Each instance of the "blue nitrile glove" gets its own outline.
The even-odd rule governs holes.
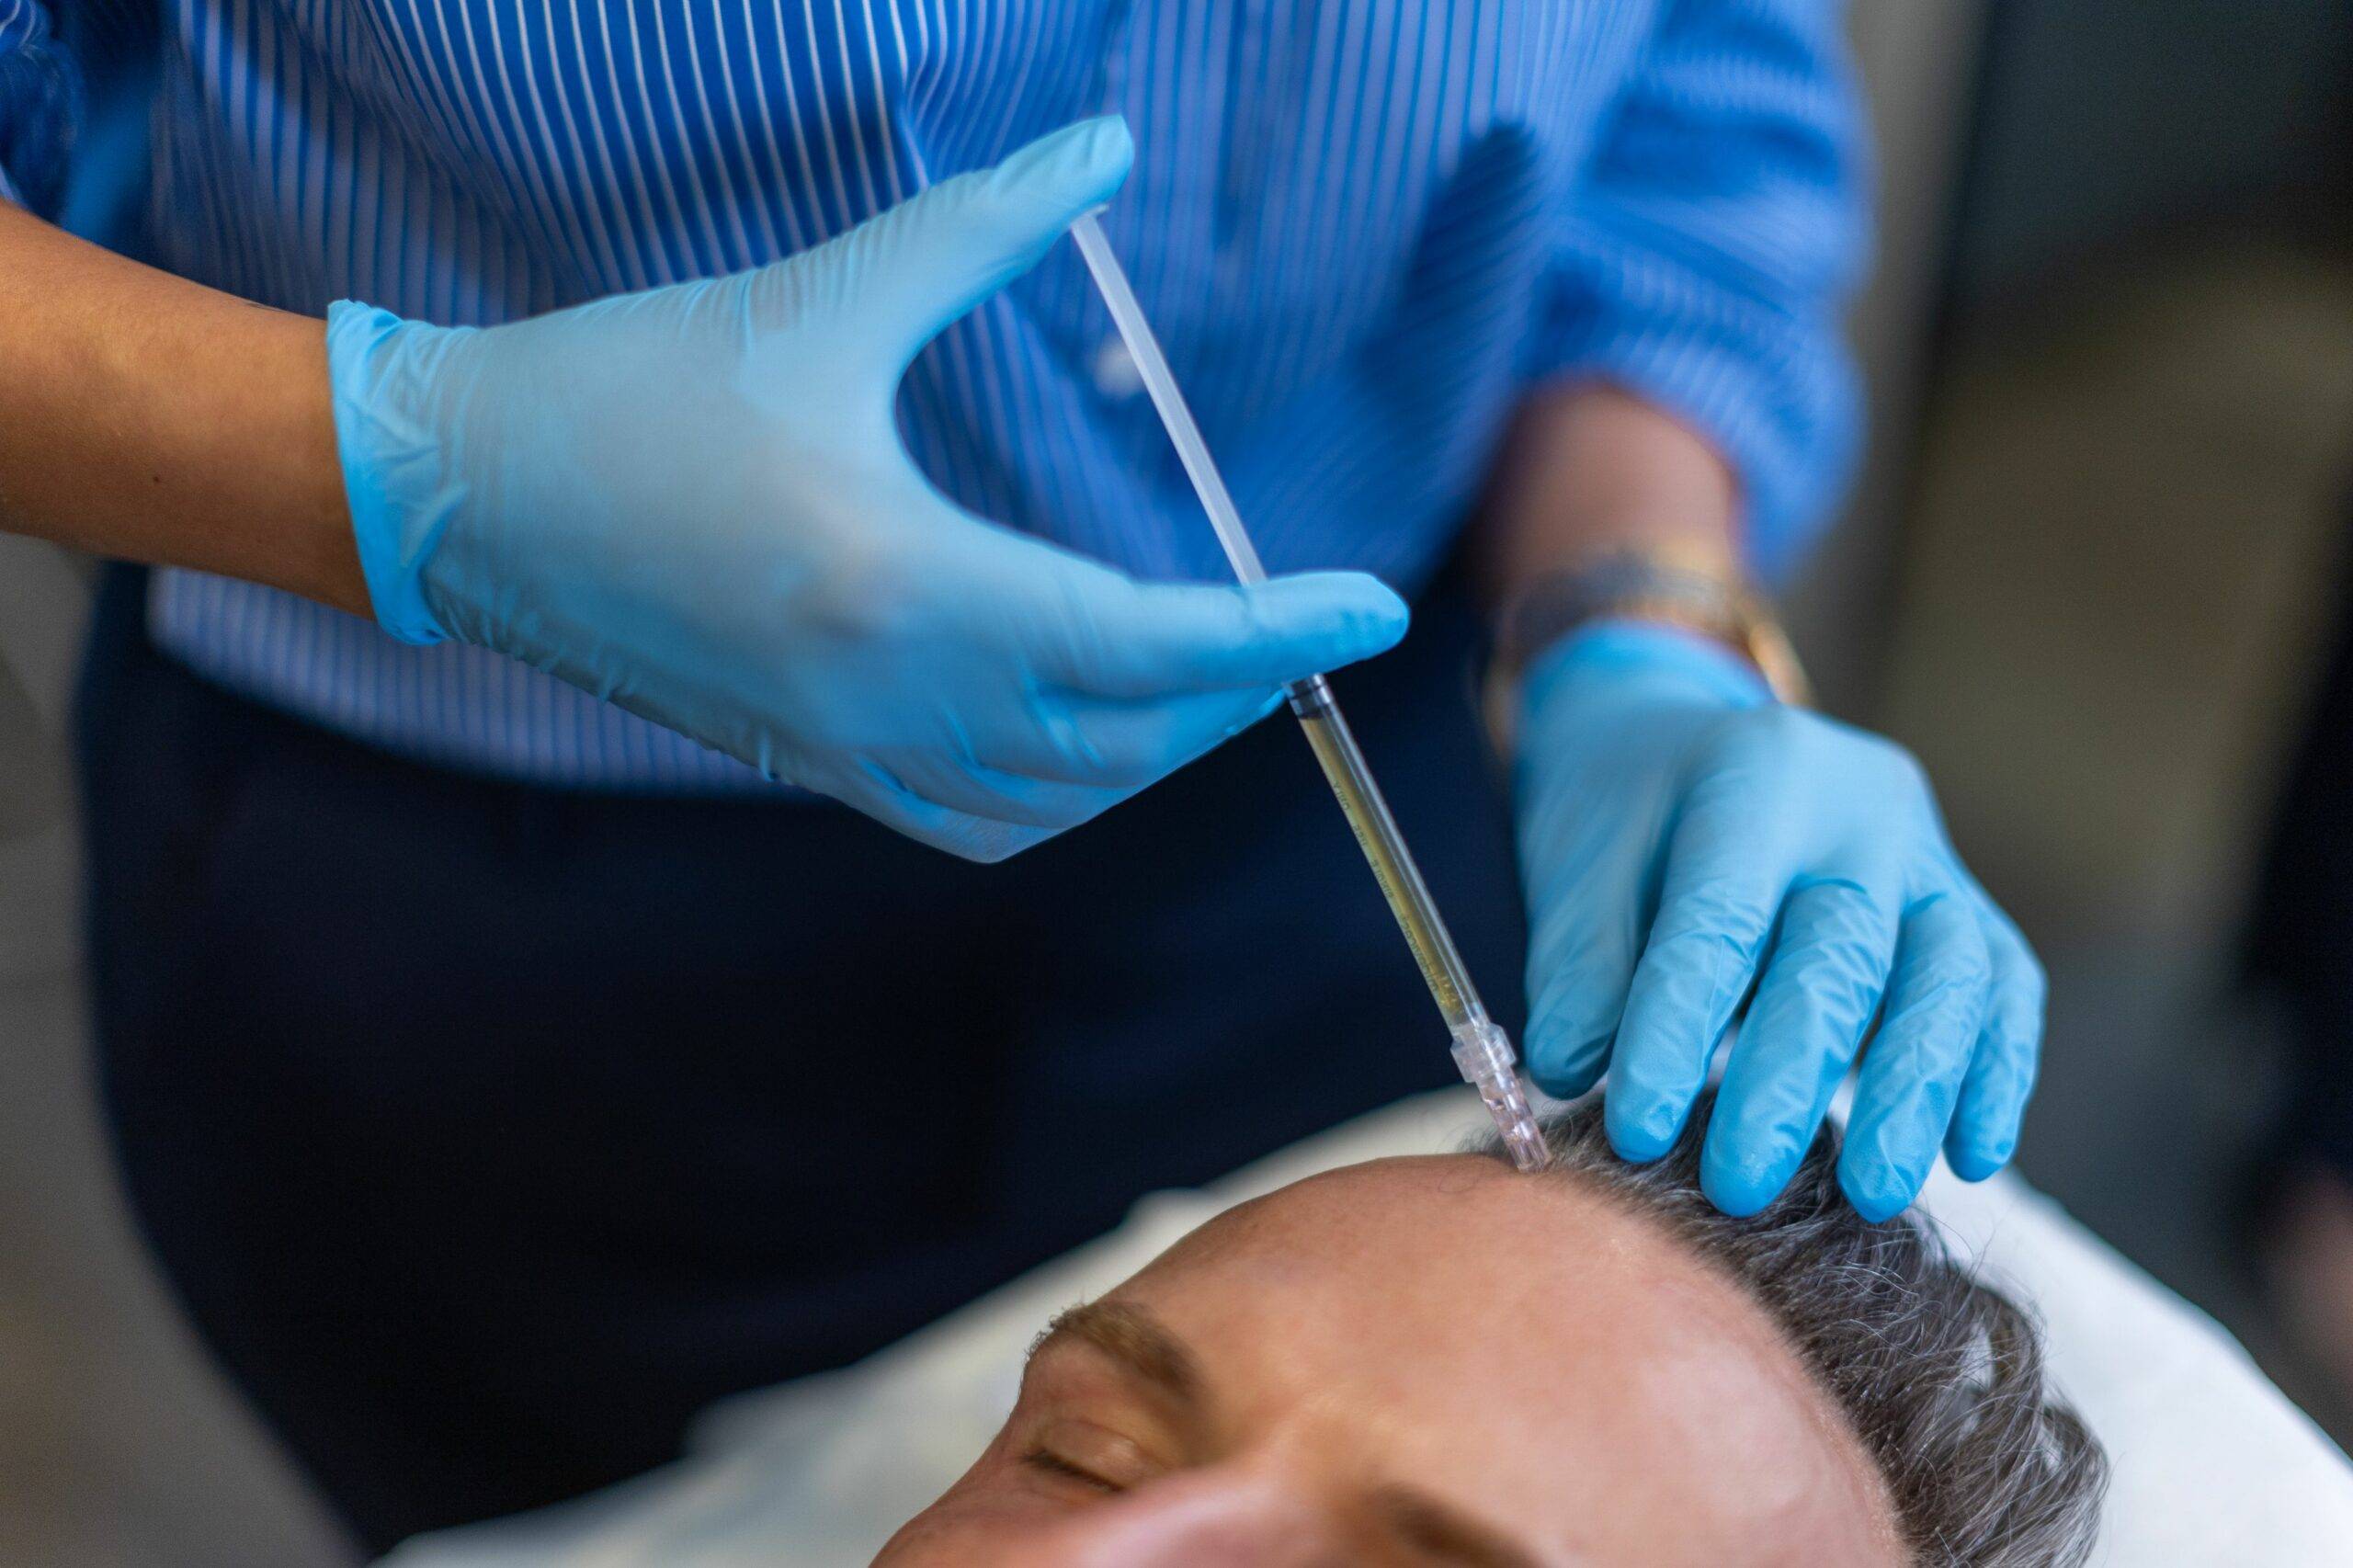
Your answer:
[[[1244,587],[1148,584],[960,511],[915,468],[894,428],[893,396],[907,363],[938,331],[1032,266],[1078,214],[1105,201],[1125,178],[1132,146],[1120,121],[1097,119],[1033,142],[994,169],[949,180],[816,249],[756,271],[631,294],[488,330],[437,328],[346,301],[331,311],[327,341],[340,454],[360,556],[379,621],[411,642],[450,637],[502,651],[790,781],[835,796],[906,835],[975,859],[998,859],[1085,820],[1202,753],[1273,708],[1280,683],[1378,653],[1400,638],[1407,614],[1395,594],[1361,574],[1316,574]]]
[[[1785,1187],[1876,1016],[1882,1021],[1862,1064],[1839,1173],[1844,1191],[1867,1218],[1891,1217],[1915,1197],[1941,1144],[1958,1175],[1981,1180],[2008,1159],[2036,1074],[2044,979],[2026,941],[1958,861],[1920,767],[1894,744],[1774,701],[1755,671],[1729,650],[1676,629],[1608,620],[1584,628],[1534,661],[1522,688],[1517,776],[1518,838],[1531,926],[1527,1062],[1538,1085],[1563,1097],[1586,1092],[1607,1069],[1606,1122],[1616,1150],[1637,1162],[1663,1155],[1681,1131],[1713,1052],[1754,982],[1755,998],[1723,1076],[1703,1153],[1703,1190],[1719,1208],[1737,1215],[1759,1210]]]

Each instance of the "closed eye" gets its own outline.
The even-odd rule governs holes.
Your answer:
[[[1034,1448],[1023,1454],[1021,1463],[1040,1472],[1091,1487],[1106,1494],[1116,1494],[1126,1488],[1070,1460],[1049,1449]]]

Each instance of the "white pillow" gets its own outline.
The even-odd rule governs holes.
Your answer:
[[[1037,1270],[852,1368],[723,1402],[697,1422],[687,1459],[636,1481],[538,1513],[413,1540],[385,1561],[392,1568],[832,1568],[867,1562],[891,1531],[946,1489],[994,1435],[1016,1395],[1021,1359],[1033,1335],[1062,1306],[1108,1289],[1211,1213],[1316,1171],[1382,1155],[1454,1149],[1483,1128],[1483,1114],[1465,1091],[1418,1096],[1301,1143],[1202,1190],[1146,1197],[1118,1231]],[[2341,1568],[2353,1563],[2353,1466],[2262,1374],[2220,1326],[2141,1272],[2014,1175],[1970,1187],[1939,1167],[1923,1202],[1960,1251],[2042,1317],[2055,1375],[2110,1453],[2114,1476],[2097,1562],[2123,1568]]]

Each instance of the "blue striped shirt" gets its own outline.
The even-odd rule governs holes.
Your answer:
[[[1627,386],[1714,440],[1742,474],[1756,563],[1770,577],[1792,562],[1851,457],[1856,404],[1834,317],[1863,249],[1856,104],[1834,0],[0,0],[0,192],[52,213],[68,181],[79,88],[145,45],[158,51],[145,246],[165,267],[215,287],[301,312],[348,296],[441,324],[490,324],[611,293],[750,267],[809,247],[934,182],[1085,115],[1124,114],[1140,149],[1132,177],[1106,218],[1272,570],[1354,565],[1411,588],[1449,548],[1515,403],[1534,382],[1587,377]],[[921,355],[902,391],[902,420],[918,463],[962,505],[1153,577],[1222,575],[1217,547],[1067,245]],[[365,622],[275,591],[182,570],[156,574],[150,618],[161,644],[229,687],[410,756],[555,783],[709,789],[750,781],[749,770],[500,656],[471,647],[399,645]]]

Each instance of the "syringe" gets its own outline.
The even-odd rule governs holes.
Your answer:
[[[1544,1165],[1548,1153],[1519,1080],[1509,1038],[1491,1019],[1324,677],[1318,673],[1287,687],[1290,702],[1402,929],[1453,1039],[1451,1051],[1460,1071],[1483,1100],[1517,1167],[1528,1171]],[[1263,581],[1267,574],[1142,309],[1094,213],[1074,222],[1070,230],[1238,578],[1246,584]]]

